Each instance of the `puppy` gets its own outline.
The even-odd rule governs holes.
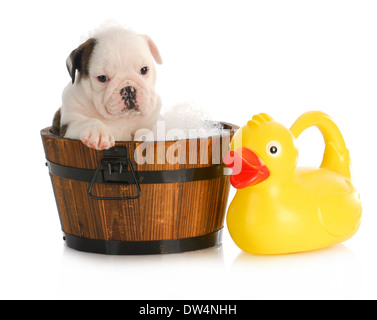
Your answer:
[[[101,150],[113,147],[116,141],[123,141],[132,140],[135,132],[140,129],[149,129],[153,127],[158,119],[161,107],[161,100],[154,89],[156,81],[156,70],[155,63],[162,64],[161,56],[155,44],[148,36],[138,34],[130,30],[119,27],[111,27],[99,32],[82,44],[70,54],[67,60],[67,67],[72,80],[64,89],[61,108],[57,111],[54,118],[52,132],[61,136],[72,139],[80,139],[86,146]]]

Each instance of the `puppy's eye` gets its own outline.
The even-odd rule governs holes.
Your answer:
[[[98,81],[102,83],[104,83],[108,81],[108,77],[104,75],[101,75],[97,77]]]
[[[147,74],[149,70],[150,69],[146,66],[142,68],[141,67],[140,73],[143,75]]]

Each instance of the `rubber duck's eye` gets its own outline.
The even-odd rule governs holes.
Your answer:
[[[268,144],[266,149],[269,156],[270,155],[272,157],[276,157],[280,155],[281,151],[281,147],[279,143],[275,141],[273,141]]]
[[[146,66],[142,68],[141,67],[140,73],[143,75],[147,74],[149,70],[150,69]]]
[[[101,75],[97,77],[98,81],[102,83],[104,83],[108,81],[108,77],[104,75]]]

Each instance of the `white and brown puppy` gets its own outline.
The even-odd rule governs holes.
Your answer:
[[[159,116],[161,105],[161,101],[154,88],[156,80],[156,70],[154,61],[161,65],[162,60],[159,52],[155,44],[148,36],[138,34],[130,30],[119,27],[111,27],[99,32],[82,44],[70,54],[67,60],[67,67],[73,82],[68,84],[63,93],[62,106],[55,115],[53,126],[53,132],[67,138],[78,139],[88,146],[99,150],[111,148],[118,141],[132,140],[135,132],[141,128],[151,129],[155,124]]]

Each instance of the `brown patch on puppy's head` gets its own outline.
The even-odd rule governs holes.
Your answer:
[[[89,74],[89,64],[92,53],[97,42],[97,40],[93,38],[90,38],[76,49],[72,51],[66,62],[68,71],[72,79],[72,83],[76,82],[75,81],[76,75],[76,70],[80,71],[79,72],[81,77],[87,77]]]

